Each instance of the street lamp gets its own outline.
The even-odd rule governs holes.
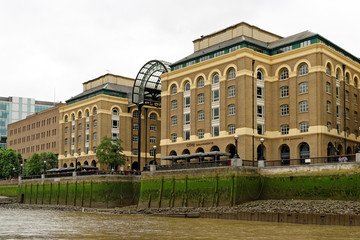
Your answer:
[[[44,160],[44,175],[46,172],[46,160]]]
[[[13,167],[12,171],[13,169],[13,178],[15,178],[15,167]]]
[[[157,165],[156,160],[156,148],[158,147],[154,146],[153,145],[154,154],[154,158],[153,165]]]
[[[260,148],[260,156],[258,160],[265,160],[264,155],[264,148],[263,141],[264,143],[264,138],[260,138],[261,145]]]
[[[78,156],[75,156],[75,172],[77,172],[77,162]]]
[[[234,158],[239,158],[238,151],[238,135],[234,135],[235,143],[235,151]]]
[[[20,164],[21,168],[21,177],[23,173],[23,164],[22,163]]]

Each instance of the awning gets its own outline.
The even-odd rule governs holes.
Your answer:
[[[178,160],[185,160],[194,158],[207,157],[225,156],[229,156],[231,155],[230,153],[215,151],[211,152],[201,153],[188,154],[173,156],[167,156],[160,158],[163,160],[173,160],[171,161]]]

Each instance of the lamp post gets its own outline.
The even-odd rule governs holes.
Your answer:
[[[75,172],[77,172],[77,162],[78,156],[75,156]]]
[[[259,160],[265,160],[264,155],[264,148],[263,141],[264,143],[264,138],[261,138],[260,141],[261,142],[260,155]]]
[[[157,165],[156,160],[156,148],[158,147],[154,146],[153,145],[154,154],[154,158],[153,165]]]
[[[234,158],[239,158],[238,151],[238,135],[234,135],[235,143],[235,151]]]
[[[44,175],[46,172],[46,160],[44,160]]]
[[[23,164],[22,163],[20,164],[21,168],[21,175],[20,175],[22,178],[23,170]]]
[[[15,178],[15,167],[13,167],[12,171],[13,169],[13,178]]]

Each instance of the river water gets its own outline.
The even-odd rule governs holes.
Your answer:
[[[98,213],[68,212],[59,211],[39,210],[5,209],[0,208],[0,239],[278,239],[289,239],[293,240],[302,239],[360,239],[360,227],[330,226],[305,225],[239,221],[230,220],[170,218],[164,217],[156,217],[137,215],[118,215]]]

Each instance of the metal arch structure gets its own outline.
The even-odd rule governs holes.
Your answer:
[[[132,94],[132,103],[136,104],[138,108],[138,170],[141,171],[141,112],[142,106],[146,105],[150,106],[161,107],[161,82],[160,75],[170,71],[170,63],[162,61],[155,60],[151,60],[144,65],[140,70],[137,75],[134,84]]]
[[[152,60],[144,65],[140,70],[137,75],[134,84],[132,94],[132,102],[137,105],[147,105],[159,107],[161,106],[161,82],[160,75],[166,72],[170,71],[169,63],[164,61]]]

